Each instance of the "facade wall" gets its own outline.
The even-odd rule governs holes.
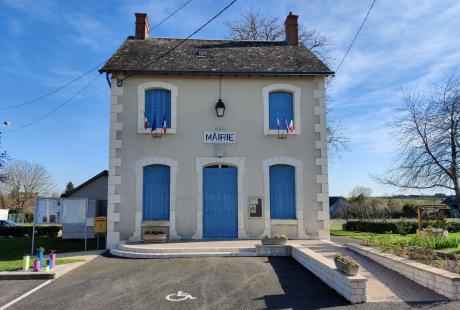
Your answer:
[[[258,238],[265,233],[286,233],[292,238],[328,238],[329,220],[327,174],[326,125],[324,101],[324,77],[285,78],[222,77],[222,99],[226,106],[225,117],[217,118],[214,107],[219,97],[219,77],[185,77],[145,76],[126,79],[121,87],[117,86],[116,79],[112,81],[108,202],[108,246],[120,240],[136,240],[140,238],[138,227],[142,217],[135,200],[142,194],[136,171],[144,163],[159,162],[174,163],[174,181],[171,185],[173,211],[172,216],[174,238],[200,238],[200,225],[201,183],[202,163],[228,163],[238,167],[239,194],[238,199],[239,238]],[[177,87],[176,118],[176,132],[164,136],[160,139],[153,139],[149,133],[139,133],[138,86],[150,82],[171,84]],[[285,139],[278,139],[276,135],[265,135],[264,130],[264,106],[263,89],[275,84],[291,85],[300,90],[300,111],[301,131],[297,134],[290,135]],[[264,162],[301,163],[301,172],[296,167],[296,186],[300,186],[297,190],[297,220],[279,221],[266,221],[270,211],[266,200],[267,190]],[[237,132],[236,144],[216,145],[203,143],[203,131],[224,130]],[[263,197],[263,218],[248,219],[248,200],[250,196]],[[224,151],[223,157],[216,157],[217,148]]]

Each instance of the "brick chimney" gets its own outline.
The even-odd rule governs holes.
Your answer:
[[[289,14],[286,18],[284,25],[285,25],[285,41],[290,45],[298,45],[298,15],[293,15],[290,11]]]
[[[148,38],[149,30],[149,22],[148,17],[146,13],[135,13],[136,20],[135,27],[135,38],[141,40]]]

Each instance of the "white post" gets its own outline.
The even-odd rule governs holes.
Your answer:
[[[34,214],[32,236],[31,253],[32,258],[34,253],[33,254],[35,239],[35,227],[37,212],[38,199],[36,197],[35,200],[35,207]]]
[[[85,214],[84,229],[85,227],[85,246],[84,251],[87,252],[87,222],[88,206],[88,199],[86,199]]]

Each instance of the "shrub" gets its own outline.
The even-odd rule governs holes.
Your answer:
[[[0,236],[10,237],[8,236],[17,237],[31,236],[33,227],[31,226],[20,226],[16,227],[0,227]],[[61,226],[35,226],[35,236],[40,236],[57,237],[58,233],[61,229]]]
[[[413,218],[417,217],[417,213],[415,205],[411,203],[405,203],[402,208],[401,215],[402,217],[407,218]]]
[[[403,221],[393,222],[385,222],[363,221],[351,221],[344,224],[343,229],[347,231],[357,231],[377,233],[381,234],[386,233],[404,234],[415,233],[417,229],[417,223]]]
[[[450,221],[445,224],[445,229],[446,229],[450,232],[460,232],[460,222],[456,222]]]
[[[417,238],[418,237],[414,237],[409,240],[409,245],[436,250],[450,248],[460,248],[460,238],[458,237],[439,238],[431,237],[423,239]]]

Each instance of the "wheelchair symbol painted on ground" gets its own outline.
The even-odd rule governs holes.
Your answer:
[[[191,294],[183,292],[184,291],[178,291],[177,293],[168,295],[166,297],[167,300],[175,302],[176,301],[183,301],[188,299],[193,300],[197,298],[195,296],[194,298]]]

